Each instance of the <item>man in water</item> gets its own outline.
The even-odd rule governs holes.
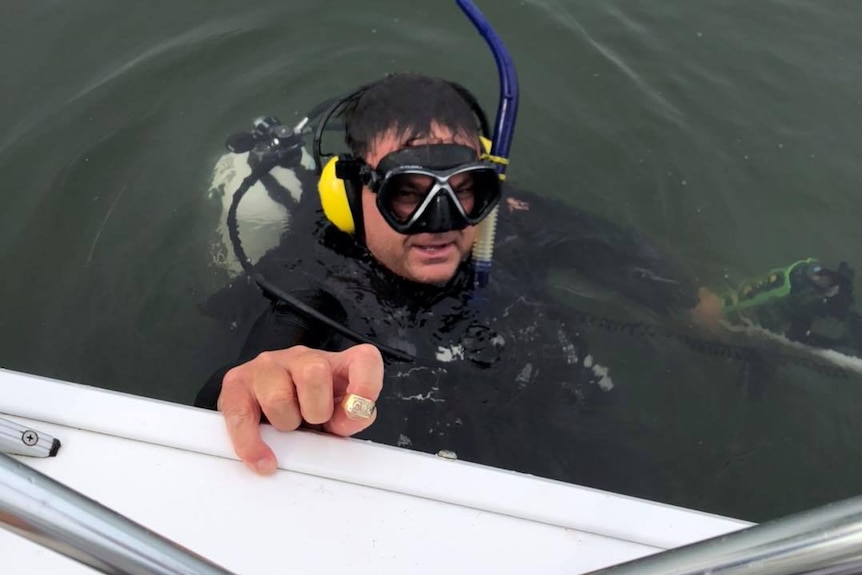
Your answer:
[[[700,325],[715,326],[721,313],[717,297],[703,290],[639,236],[551,200],[525,195],[501,197],[499,181],[483,152],[475,100],[464,88],[438,78],[398,73],[363,88],[339,104],[351,157],[337,160],[334,175],[324,170],[319,189],[326,209],[328,188],[336,187],[345,212],[320,218],[318,209],[309,210],[308,225],[294,224],[290,242],[264,256],[256,268],[269,284],[286,287],[305,304],[332,320],[326,326],[270,291],[271,303],[252,328],[238,360],[216,372],[197,396],[196,405],[221,410],[238,457],[260,474],[273,473],[278,463],[258,432],[262,418],[283,432],[309,426],[344,436],[353,435],[428,452],[455,451],[459,458],[569,481],[577,478],[578,461],[561,453],[547,437],[562,443],[578,435],[579,412],[591,410],[613,386],[608,370],[588,353],[584,342],[549,300],[545,265],[574,269],[595,283],[666,315],[685,315]],[[474,286],[471,253],[479,223],[500,200],[500,217],[494,275],[487,287]],[[311,237],[310,253],[299,254],[298,240]],[[351,331],[331,328],[333,320]]]

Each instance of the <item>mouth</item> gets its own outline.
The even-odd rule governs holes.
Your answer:
[[[414,244],[412,247],[422,254],[430,256],[435,256],[446,255],[450,251],[455,248],[455,241],[437,241],[435,242],[430,242],[418,244]]]

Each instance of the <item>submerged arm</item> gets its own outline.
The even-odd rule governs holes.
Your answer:
[[[515,191],[504,203],[503,208],[507,226],[501,236],[518,239],[530,253],[529,266],[537,265],[535,254],[547,254],[548,267],[571,269],[598,286],[618,293],[657,312],[665,314],[696,309],[706,292],[698,290],[697,282],[678,264],[638,233],[621,227],[600,216],[576,209],[560,201]]]

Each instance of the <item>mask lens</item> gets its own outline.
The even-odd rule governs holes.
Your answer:
[[[476,223],[487,214],[500,198],[501,190],[499,176],[495,169],[490,167],[482,167],[454,175],[450,179],[450,185],[458,198],[471,224]]]
[[[411,173],[404,173],[391,176],[385,184],[385,189],[380,192],[387,208],[394,218],[400,222],[408,221],[434,186],[436,180],[430,175]]]

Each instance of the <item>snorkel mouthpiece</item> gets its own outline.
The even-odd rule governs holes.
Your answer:
[[[505,172],[511,144],[513,138],[519,98],[517,77],[512,60],[502,41],[484,16],[470,0],[455,0],[458,5],[483,37],[493,53],[498,71],[500,86],[500,94],[492,139],[491,156],[494,157],[501,180],[505,178]],[[473,256],[476,273],[475,282],[477,286],[487,285],[490,273],[499,206],[497,206],[479,226],[479,233],[473,249]]]

